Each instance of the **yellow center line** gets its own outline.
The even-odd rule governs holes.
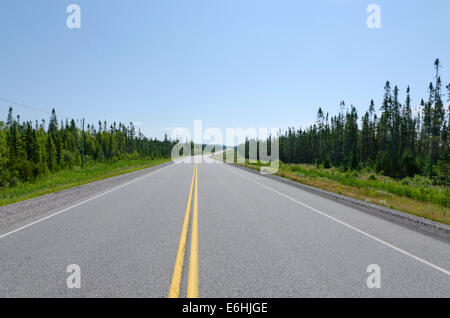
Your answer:
[[[182,274],[184,258],[188,231],[190,214],[192,198],[192,194],[195,180],[195,186],[197,189],[197,183],[196,179],[197,173],[197,163],[194,167],[189,193],[188,201],[187,203],[184,221],[182,226],[182,230],[177,254],[174,269],[170,288],[168,298],[178,298],[179,296],[180,287]],[[197,190],[195,190],[195,197],[197,194]],[[195,203],[194,205],[194,212],[195,210]]]
[[[188,278],[187,295],[188,298],[198,298],[198,190],[197,183],[198,179],[197,175],[198,171],[198,163],[195,172],[196,175],[195,180],[194,205],[193,209],[192,230],[191,236],[190,257],[190,261]]]

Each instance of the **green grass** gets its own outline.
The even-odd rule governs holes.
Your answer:
[[[125,159],[113,163],[109,162],[102,163],[94,162],[88,162],[83,169],[77,167],[52,173],[42,177],[33,182],[20,183],[14,187],[6,188],[0,188],[0,206],[2,206],[18,202],[47,194],[56,192],[88,183],[139,170],[158,165],[170,161],[170,159]]]
[[[434,186],[428,178],[418,176],[401,180],[397,180],[384,176],[377,175],[373,172],[369,171],[350,171],[344,172],[334,168],[326,169],[312,165],[300,164],[294,164],[288,165],[280,162],[279,170],[276,174],[294,181],[329,191],[401,211],[419,216],[450,225],[450,192],[448,187]],[[247,160],[246,163],[240,164],[258,171],[263,164],[259,163],[249,163]],[[222,156],[216,156],[216,159],[221,159]]]
[[[368,172],[359,173],[355,171],[343,172],[333,168],[329,169],[317,168],[311,165],[294,164],[296,165],[281,165],[280,169],[285,170],[289,170],[302,177],[317,178],[323,178],[336,181],[341,184],[351,186],[358,188],[368,188],[382,191],[400,196],[404,196],[409,198],[427,202],[431,202],[437,205],[448,208],[450,207],[450,193],[448,188],[434,186],[423,177],[408,178],[400,181]]]

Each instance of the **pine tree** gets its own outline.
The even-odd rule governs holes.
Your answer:
[[[7,137],[6,135],[4,122],[0,121],[0,187],[6,186],[8,183],[9,177],[9,173],[7,165],[8,159]]]
[[[50,119],[48,128],[48,132],[51,134],[53,134],[57,131],[58,127],[57,116],[56,118],[56,113],[55,109],[52,109],[52,111]]]
[[[350,166],[352,169],[356,169],[358,165],[359,160],[358,151],[358,126],[357,121],[358,117],[357,114],[356,109],[352,104],[350,112],[351,113],[347,112],[346,116],[345,129],[345,134],[344,145],[345,153],[347,154],[346,165]]]
[[[365,162],[370,158],[371,149],[370,148],[371,141],[370,130],[370,117],[369,112],[366,112],[363,118],[361,136],[361,159],[364,163]]]
[[[56,171],[57,169],[57,160],[55,144],[54,143],[53,138],[51,135],[47,135],[46,140],[46,145],[47,155],[46,160],[48,169],[52,172]]]
[[[32,175],[34,179],[42,173],[42,164],[41,153],[39,147],[36,130],[33,129],[31,122],[26,123],[26,128],[24,134],[25,152],[26,150],[28,163],[32,170]]]
[[[14,108],[10,107],[9,108],[7,119],[6,125],[8,128],[12,128],[10,127],[12,126],[14,121],[13,116],[13,109]]]
[[[439,74],[440,61],[437,58],[434,64],[436,72],[436,82],[434,92],[434,108],[432,113],[431,134],[431,164],[436,164],[439,157],[440,151],[439,147],[441,139],[442,126],[444,122],[445,114],[442,100],[441,95],[441,80]]]
[[[425,103],[423,110],[423,127],[422,125],[424,147],[428,169],[427,168],[427,173],[430,179],[432,178],[432,145],[431,147],[432,141],[432,130],[433,112],[433,108],[434,88],[432,82],[429,85],[429,97],[427,103]]]

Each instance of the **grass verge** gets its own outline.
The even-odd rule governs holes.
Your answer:
[[[317,167],[313,165],[299,164],[294,164],[288,165],[281,163],[277,175],[304,184],[321,189],[346,196],[411,214],[429,219],[435,221],[450,225],[450,193],[448,188],[435,186],[429,184],[419,177],[400,180],[392,179],[388,177],[376,175],[371,172],[358,172],[354,171],[346,172],[342,172],[334,168],[326,169]],[[260,170],[261,164],[249,164],[248,161],[245,163],[234,163],[256,170]],[[221,156],[216,156],[215,159],[222,159]]]
[[[80,167],[59,171],[42,177],[33,182],[20,183],[14,187],[6,188],[0,188],[0,206],[3,206],[55,192],[82,185],[88,183],[139,170],[147,168],[170,161],[172,159],[127,159],[111,163],[106,163],[88,162],[82,170]]]

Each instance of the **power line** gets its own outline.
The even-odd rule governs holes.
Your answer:
[[[1,101],[18,106],[22,107],[36,111],[47,114],[51,114],[51,113],[45,110],[40,109],[36,107],[27,105],[25,104],[19,103],[11,100],[5,99],[0,97],[0,101]]]
[[[0,101],[6,102],[6,103],[21,107],[35,111],[48,115],[49,115],[53,114],[51,112],[40,108],[35,106],[32,106],[25,104],[17,102],[7,99],[0,97]],[[62,114],[64,113],[57,112],[58,116],[60,116],[63,118],[73,118],[75,119],[77,117],[71,116],[67,116],[67,114]],[[77,118],[76,120],[78,122],[82,119]],[[55,107],[52,108],[55,109]]]

